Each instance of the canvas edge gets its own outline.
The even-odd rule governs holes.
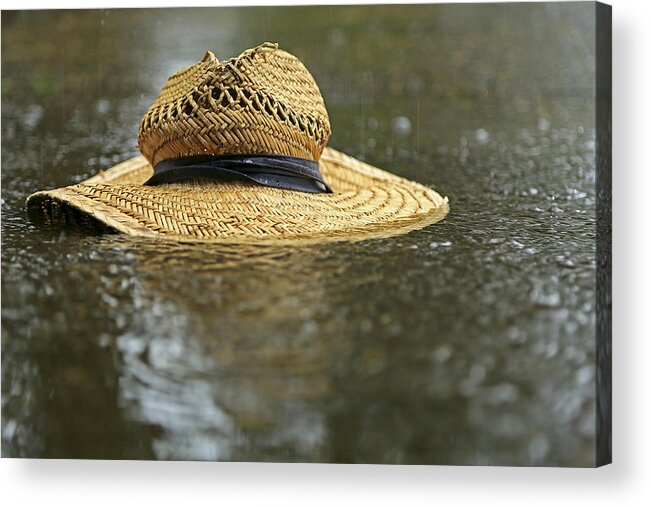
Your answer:
[[[595,34],[596,78],[595,102],[596,152],[596,336],[596,447],[595,465],[598,467],[612,463],[612,6],[595,1]]]

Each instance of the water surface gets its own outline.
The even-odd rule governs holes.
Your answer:
[[[2,12],[2,456],[33,457],[587,466],[594,464],[595,420],[594,357],[595,251],[594,5],[590,3],[545,4],[331,7]],[[298,247],[247,247],[165,244],[70,228],[45,228],[28,220],[23,199],[33,191],[75,183],[134,154],[138,122],[171,72],[198,61],[209,48],[222,60],[269,39],[298,56],[315,76],[327,103],[333,130],[330,145],[395,173],[428,184],[450,199],[451,212],[443,222],[399,237]]]

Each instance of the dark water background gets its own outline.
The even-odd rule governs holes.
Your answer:
[[[594,464],[595,420],[594,356],[595,250],[594,5],[590,3],[540,4],[2,12],[2,456],[461,464],[588,465]],[[432,186],[450,198],[451,212],[443,222],[398,238],[302,247],[251,248],[173,245],[67,229],[42,229],[29,221],[22,204],[32,191],[71,184],[134,155],[138,122],[171,72],[198,61],[209,48],[222,60],[268,39],[301,58],[321,85],[334,130],[329,144],[378,166]]]

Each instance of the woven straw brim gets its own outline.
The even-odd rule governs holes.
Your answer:
[[[154,173],[151,165],[141,156],[130,159],[79,184],[49,191],[36,192],[27,199],[27,206],[41,208],[46,215],[51,217],[62,211],[79,213],[100,222],[109,228],[129,235],[165,238],[184,241],[203,241],[236,243],[350,240],[392,236],[427,226],[444,218],[448,211],[448,201],[432,189],[376,168],[330,148],[325,148],[320,163],[321,172],[333,190],[333,194],[312,194],[268,187],[246,182],[221,182],[206,180],[148,186],[142,184]]]

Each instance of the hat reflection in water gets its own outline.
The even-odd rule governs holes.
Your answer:
[[[27,207],[41,209],[50,216],[73,210],[98,221],[112,229],[134,236],[169,237],[174,239],[231,242],[352,240],[396,235],[437,222],[448,213],[448,200],[429,188],[377,168],[326,146],[331,130],[326,107],[318,87],[310,73],[296,57],[277,48],[276,44],[265,43],[222,63],[210,52],[198,63],[171,76],[141,122],[137,143],[143,156],[134,157],[77,185],[33,194],[27,201]]]
[[[339,332],[337,319],[323,319],[332,313],[333,284],[340,285],[340,279],[328,275],[330,266],[324,253],[315,247],[298,250],[284,246],[229,245],[211,246],[208,253],[197,245],[170,243],[168,248],[160,250],[158,241],[144,239],[134,253],[137,258],[137,283],[130,290],[137,311],[133,318],[137,325],[116,338],[115,344],[121,380],[119,385],[121,404],[133,420],[159,428],[151,444],[157,459],[180,459],[282,461],[292,456],[299,461],[331,460],[323,455],[324,441],[332,437],[328,422],[329,408],[337,394],[337,371],[359,363],[360,346],[349,334]],[[103,244],[106,249],[123,249],[124,242],[114,236],[106,236]],[[209,293],[213,295],[203,306],[196,293]],[[158,325],[161,318],[166,319],[165,327]],[[178,285],[178,279],[188,280],[187,284]]]

